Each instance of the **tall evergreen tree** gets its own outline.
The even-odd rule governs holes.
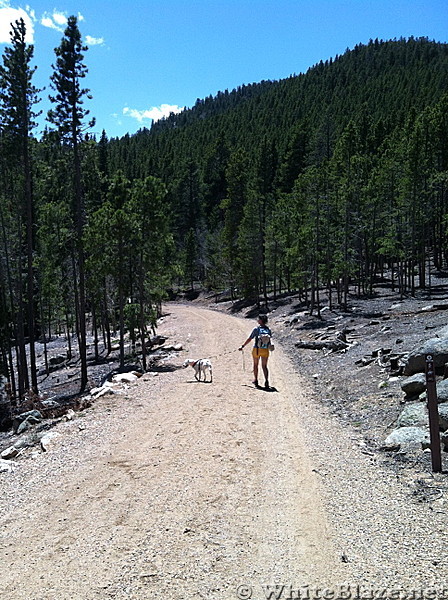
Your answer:
[[[57,129],[62,141],[70,148],[72,156],[73,204],[73,215],[75,224],[78,277],[78,296],[77,307],[78,329],[78,338],[81,367],[81,390],[85,390],[87,383],[86,316],[85,263],[85,255],[83,243],[83,232],[85,223],[84,191],[82,186],[81,165],[81,154],[82,136],[86,129],[93,126],[95,120],[91,120],[86,126],[85,120],[90,112],[83,108],[84,97],[91,98],[88,89],[81,87],[81,80],[87,75],[87,68],[84,63],[84,53],[88,48],[82,42],[76,16],[70,16],[60,46],[55,49],[57,63],[53,66],[54,72],[51,77],[52,87],[56,92],[56,96],[50,96],[50,100],[56,106],[48,112],[48,119]]]
[[[19,388],[22,393],[29,385],[25,344],[25,323],[28,331],[31,380],[31,387],[36,393],[38,389],[35,348],[36,324],[34,305],[35,280],[33,265],[33,256],[35,248],[34,233],[34,197],[33,192],[31,146],[32,131],[36,124],[34,120],[38,115],[33,109],[34,105],[39,102],[39,90],[33,85],[32,80],[36,68],[30,65],[34,52],[34,46],[26,44],[26,30],[24,19],[19,19],[12,25],[11,38],[11,47],[6,48],[3,57],[3,65],[0,69],[0,113],[5,146],[13,162],[11,166],[18,184],[15,188],[16,200],[19,207],[18,221],[19,227],[19,244],[18,253],[19,261],[17,275],[18,286],[16,295],[20,361],[19,374]],[[22,253],[26,258],[26,307],[24,307]]]

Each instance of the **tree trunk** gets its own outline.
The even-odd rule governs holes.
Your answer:
[[[38,392],[38,387],[36,366],[35,337],[34,280],[33,257],[34,250],[33,219],[34,215],[33,204],[32,178],[29,151],[28,128],[28,124],[26,119],[26,133],[23,145],[23,154],[25,182],[26,216],[27,276],[27,313],[29,341],[29,352],[32,390],[37,394]]]
[[[84,210],[79,151],[76,127],[74,122],[72,136],[75,184],[76,220],[77,243],[78,257],[79,291],[78,317],[79,323],[79,353],[81,364],[81,374],[80,391],[83,392],[86,388],[88,379],[87,370],[86,324],[85,273],[85,264],[83,236],[84,224]]]

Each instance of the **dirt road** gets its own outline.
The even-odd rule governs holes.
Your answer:
[[[297,411],[303,390],[280,348],[275,349],[271,362],[272,382],[278,392],[258,391],[251,386],[250,355],[245,351],[246,373],[242,368],[242,356],[238,352],[214,358],[214,384],[196,383],[191,368],[142,377],[128,392],[128,397],[105,399],[59,430],[62,434],[48,453],[21,460],[15,474],[2,477],[3,490],[0,547],[0,587],[6,600],[86,600],[103,598],[226,599],[245,597],[261,597],[263,584],[321,585],[336,575],[340,558],[331,544],[331,534],[321,505],[315,471],[302,441],[301,421]],[[179,366],[186,357],[215,356],[239,347],[254,323],[199,308],[171,306],[161,329],[186,348],[173,360]]]

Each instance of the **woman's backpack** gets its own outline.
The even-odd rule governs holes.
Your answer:
[[[274,346],[272,343],[271,332],[269,328],[265,327],[258,327],[258,333],[256,337],[256,347],[262,349],[274,350]]]

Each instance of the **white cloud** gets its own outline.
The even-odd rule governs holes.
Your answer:
[[[87,45],[91,46],[98,45],[103,45],[104,43],[104,38],[100,37],[101,38],[96,38],[89,35],[87,35],[85,39],[87,44]]]
[[[33,22],[37,22],[35,10],[33,9],[28,5],[26,5],[25,9],[26,11],[29,15],[33,21]]]
[[[26,43],[33,43],[34,36],[33,13],[20,8],[12,8],[8,0],[0,0],[0,43],[9,43],[10,41],[11,24],[22,18],[24,20],[26,28]]]
[[[172,113],[180,113],[184,108],[177,105],[162,104],[157,107],[151,107],[150,109],[142,110],[132,109],[128,107],[123,108],[123,115],[131,117],[136,119],[140,124],[145,120],[150,120],[157,121],[164,117],[168,117]]]
[[[57,11],[53,11],[52,15],[47,12],[42,16],[40,23],[45,27],[53,29],[63,33],[67,22],[67,18],[65,14]]]
[[[55,10],[52,13],[46,12],[43,15],[40,22],[44,27],[50,28],[58,31],[64,33],[68,20],[67,13]],[[78,23],[85,20],[84,16],[80,13],[77,14]]]
[[[55,29],[59,31],[62,31],[53,21],[50,17],[42,17],[41,21],[41,25],[42,25],[45,27]]]
[[[63,13],[55,11],[53,14],[53,18],[54,22],[61,26],[65,26],[67,23],[67,17]]]

